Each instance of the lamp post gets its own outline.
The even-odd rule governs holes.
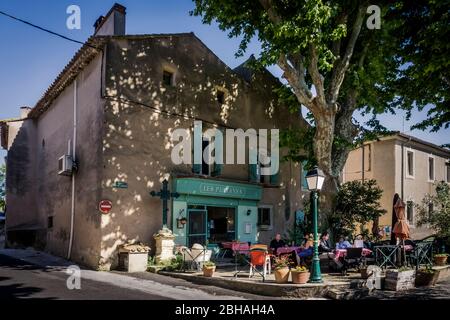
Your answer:
[[[320,191],[323,185],[324,179],[325,181],[325,176],[321,170],[316,166],[311,170],[307,173],[306,178],[308,189],[312,192],[313,202],[313,218],[314,246],[312,266],[312,271],[310,276],[309,283],[322,283],[323,281],[321,277],[320,264],[319,256],[318,251],[318,241],[319,243],[318,234],[318,206],[317,202],[318,196],[318,191]]]

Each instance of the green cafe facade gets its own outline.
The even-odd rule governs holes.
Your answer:
[[[301,172],[296,168],[289,168],[292,164],[285,164],[284,168],[297,170],[286,170],[290,176],[284,176],[282,170],[279,178],[280,182],[275,186],[260,182],[250,182],[227,179],[215,179],[210,177],[188,176],[174,176],[171,180],[171,191],[178,193],[178,197],[172,198],[171,225],[176,244],[190,247],[195,243],[206,245],[217,244],[234,240],[253,243],[268,243],[278,231],[286,236],[288,231],[294,227],[295,213],[301,210],[302,199],[306,194],[295,178],[290,175],[294,171]],[[300,174],[296,178],[300,179]]]

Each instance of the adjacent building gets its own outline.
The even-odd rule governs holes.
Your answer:
[[[17,244],[34,246],[94,268],[108,270],[117,264],[117,247],[127,241],[141,241],[154,246],[153,235],[162,227],[162,200],[150,195],[150,191],[159,191],[165,178],[169,181],[169,190],[179,196],[170,198],[168,224],[176,237],[176,243],[190,246],[193,242],[205,244],[236,240],[267,243],[278,232],[285,232],[294,226],[295,212],[302,209],[301,168],[293,162],[282,161],[283,149],[279,156],[281,170],[272,176],[260,175],[264,160],[255,165],[243,164],[174,164],[170,156],[173,148],[172,132],[179,128],[193,130],[195,121],[201,121],[204,129],[279,129],[301,125],[301,118],[288,113],[273,91],[281,83],[267,71],[253,72],[246,63],[233,70],[226,65],[192,33],[170,34],[125,35],[125,7],[116,4],[105,17],[99,18],[95,25],[95,33],[80,49],[33,108],[22,108],[21,118],[1,123],[2,146],[7,149],[7,241],[10,246]],[[99,212],[99,202],[111,205],[109,214]],[[201,142],[203,150],[212,142],[204,137]]]
[[[416,223],[416,217],[414,204],[421,202],[427,193],[430,194],[434,192],[436,182],[443,181],[450,183],[450,150],[402,133],[398,133],[387,137],[382,137],[375,141],[365,142],[363,146],[350,152],[342,174],[343,182],[355,180],[362,181],[374,178],[383,191],[383,195],[381,199],[381,206],[388,212],[379,219],[379,225],[387,238],[390,234],[392,223],[393,199],[396,192],[407,204],[406,212],[413,239],[419,239],[430,235],[433,231],[425,227],[417,228]]]

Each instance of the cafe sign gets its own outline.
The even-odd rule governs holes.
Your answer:
[[[254,200],[261,200],[262,189],[259,185],[239,183],[214,180],[208,181],[206,179],[194,178],[178,178],[176,181],[176,191],[181,194],[189,194],[201,196],[210,196],[230,198]]]

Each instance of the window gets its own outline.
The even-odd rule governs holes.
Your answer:
[[[270,230],[272,227],[272,207],[270,206],[262,206],[258,208],[258,227],[262,230]]]
[[[225,92],[221,90],[217,90],[216,98],[218,103],[220,104],[224,104],[225,102]]]
[[[450,162],[447,162],[446,165],[446,182],[449,183],[450,183]]]
[[[414,152],[412,151],[407,151],[407,176],[412,177],[414,176]]]
[[[429,217],[431,217],[433,213],[434,209],[434,205],[433,202],[429,202],[428,207],[428,213]]]
[[[429,181],[434,181],[435,179],[434,161],[434,158],[430,156],[428,159],[428,168],[429,174],[428,172]]]
[[[209,159],[205,159],[204,155],[202,157],[201,174],[205,175],[209,175],[211,170],[210,169]],[[206,139],[202,141],[202,156],[205,152],[205,149],[209,146],[210,142],[210,141]],[[208,161],[205,161],[206,160]]]
[[[49,229],[53,228],[53,216],[48,216],[47,223],[47,228]]]
[[[174,73],[166,70],[164,70],[163,73],[163,84],[167,86],[173,86],[174,84]]]
[[[413,201],[407,201],[407,219],[410,224],[413,224],[414,220],[414,208]]]

